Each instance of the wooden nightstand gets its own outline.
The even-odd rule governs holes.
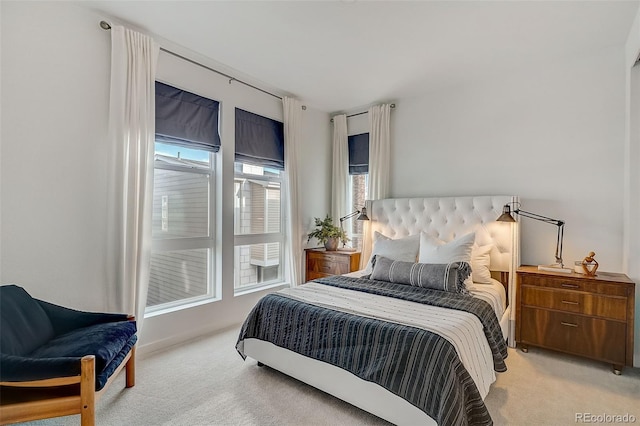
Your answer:
[[[313,248],[311,249],[305,249],[306,259],[306,281],[328,276],[345,274],[351,272],[357,271],[359,268],[361,252],[339,251],[330,251],[320,248]]]
[[[526,353],[529,345],[550,349],[611,363],[615,374],[620,374],[623,366],[633,366],[635,285],[625,274],[600,272],[594,277],[573,273],[563,273],[540,271],[534,266],[524,266],[517,269],[516,320],[516,341]]]

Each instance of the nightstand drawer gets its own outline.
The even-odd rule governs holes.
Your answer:
[[[348,273],[349,271],[349,263],[341,260],[337,260],[326,258],[324,259],[314,259],[309,261],[313,263],[313,265],[311,269],[316,272],[327,274],[332,274],[334,275]]]
[[[522,286],[522,304],[526,306],[545,308],[600,317],[610,319],[626,321],[627,312],[626,310],[627,300],[623,298],[610,297],[576,291],[567,291],[550,288]]]
[[[345,256],[329,254],[326,254],[326,252],[310,252],[308,256],[308,260],[327,265],[339,264],[340,263],[347,265],[349,264],[349,257]]]
[[[625,350],[626,328],[625,323],[559,312],[523,307],[521,317],[521,343],[530,344],[606,361],[611,363],[625,365],[626,354]]]
[[[543,287],[554,288],[564,290],[580,291],[615,296],[627,297],[627,292],[626,287],[605,282],[592,278],[579,278],[569,277],[565,278],[545,276],[531,275],[521,275],[522,285],[533,285]]]

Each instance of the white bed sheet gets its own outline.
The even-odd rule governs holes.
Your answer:
[[[506,298],[506,292],[504,286],[498,281],[492,278],[492,284],[487,284],[473,283],[473,285],[467,287],[472,295],[488,302],[494,310],[498,319],[502,317],[505,312],[507,303]],[[349,277],[360,278],[369,274],[364,269],[343,275]]]
[[[469,290],[472,295],[488,302],[493,308],[499,321],[503,335],[506,341],[509,331],[509,321],[511,310],[511,308],[507,306],[507,297],[505,287],[498,281],[492,278],[492,283],[490,284],[473,283],[473,285],[469,286]],[[360,278],[369,274],[364,269],[343,275],[348,277]]]

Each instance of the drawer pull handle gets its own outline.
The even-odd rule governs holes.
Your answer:
[[[561,287],[567,288],[571,288],[576,289],[581,287],[579,285],[563,283],[562,285],[561,283]]]
[[[561,325],[565,326],[574,327],[578,327],[578,325],[573,323],[561,322]]]
[[[565,304],[573,305],[577,305],[580,303],[578,302],[572,301],[562,300],[562,303]]]

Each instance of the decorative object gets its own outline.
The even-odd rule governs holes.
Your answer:
[[[355,216],[359,214],[359,216],[355,219],[360,221],[364,220],[368,221],[369,219],[367,215],[366,207],[362,207],[362,209],[360,210],[356,210],[344,216],[339,218],[340,225],[340,229],[344,232],[343,223],[346,220]],[[346,242],[344,239],[343,242],[343,248],[346,244]]]
[[[308,243],[312,238],[316,238],[320,243],[324,245],[327,250],[332,251],[336,251],[339,240],[346,244],[349,240],[344,230],[334,225],[331,216],[327,214],[325,219],[315,218],[315,224],[316,228],[308,234]]]
[[[574,270],[564,267],[562,256],[563,240],[563,233],[565,222],[562,220],[554,219],[534,213],[533,213],[519,209],[520,202],[506,203],[503,208],[503,212],[497,221],[506,222],[515,222],[515,220],[511,214],[511,205],[514,205],[513,213],[526,218],[530,218],[536,220],[555,225],[558,227],[555,257],[556,263],[551,265],[540,265],[537,267],[541,270],[566,273],[570,273]]]
[[[582,261],[575,261],[574,264],[574,272],[579,274],[583,274],[584,272],[582,265]]]
[[[599,264],[594,258],[595,252],[591,251],[582,261],[582,266],[584,273],[588,276],[596,276],[596,272],[598,268]]]

